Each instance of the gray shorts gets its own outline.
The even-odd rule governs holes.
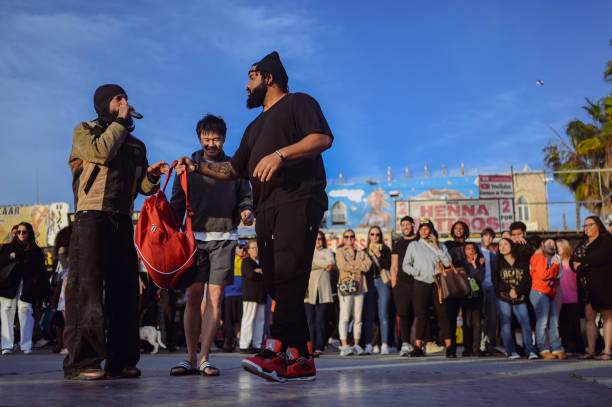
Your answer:
[[[207,282],[211,284],[223,286],[232,284],[234,279],[234,269],[235,249],[237,245],[237,241],[231,240],[220,240],[216,241],[197,241],[198,246],[197,257],[192,266],[182,274],[177,284],[177,288],[185,288],[197,282]]]

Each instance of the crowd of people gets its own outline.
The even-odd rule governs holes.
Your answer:
[[[397,353],[401,356],[419,357],[444,351],[449,359],[457,357],[457,315],[462,321],[462,356],[499,356],[502,344],[508,358],[564,359],[571,353],[582,359],[609,359],[612,348],[612,304],[609,299],[612,262],[609,255],[612,237],[598,217],[587,217],[584,226],[584,240],[573,249],[566,239],[542,239],[535,235],[527,235],[525,225],[516,221],[497,243],[494,231],[486,228],[480,235],[480,242],[470,241],[468,226],[461,221],[452,226],[451,239],[442,243],[433,224],[425,218],[420,221],[417,229],[411,216],[401,219],[401,235],[390,248],[384,243],[382,230],[376,225],[368,231],[366,247],[360,249],[355,246],[356,233],[351,229],[344,230],[341,244],[334,251],[327,247],[327,238],[321,230],[317,234],[309,281],[304,300],[313,357],[339,352],[340,356]],[[218,311],[220,322],[207,345],[199,328],[210,306],[209,283],[203,283],[196,302],[192,302],[195,313],[189,310],[190,287],[167,290],[156,287],[142,267],[140,275],[139,325],[161,328],[163,340],[172,353],[182,346],[195,355],[204,346],[223,352],[255,353],[260,351],[270,334],[271,310],[275,304],[266,292],[256,239],[238,241],[233,251],[232,282],[223,285]],[[13,228],[11,241],[0,248],[0,267],[13,264],[9,279],[0,284],[0,322],[2,326],[2,355],[9,355],[17,348],[30,355],[35,344],[52,343],[54,352],[68,353],[63,338],[70,227],[61,231],[56,240],[54,270],[50,275],[43,263],[42,250],[35,244],[33,227],[24,221]],[[452,266],[467,275],[473,292],[466,298],[440,301],[434,275]],[[193,367],[184,362],[172,367],[172,374],[187,374]],[[195,330],[188,328],[189,318],[199,321]],[[603,337],[596,322],[599,313]],[[146,341],[139,346],[146,351]],[[15,345],[15,332],[20,339]]]

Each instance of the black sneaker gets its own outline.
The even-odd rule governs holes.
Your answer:
[[[424,357],[425,355],[421,347],[418,347],[416,345],[410,353],[410,357]]]

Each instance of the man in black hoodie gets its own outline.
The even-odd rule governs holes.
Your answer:
[[[66,315],[65,340],[69,353],[64,362],[64,374],[67,379],[90,380],[104,379],[106,375],[124,377],[139,377],[140,372],[136,365],[139,359],[138,302],[138,262],[133,237],[132,213],[134,200],[139,192],[151,196],[159,187],[160,175],[168,170],[167,164],[161,161],[148,167],[145,144],[130,134],[135,129],[129,113],[133,108],[127,102],[126,92],[118,85],[108,84],[99,87],[94,94],[94,106],[99,118],[93,121],[79,123],[74,130],[72,150],[69,161],[73,176],[75,219],[72,225],[69,258],[70,270],[66,290]],[[106,359],[105,370],[100,365]]]
[[[182,168],[219,179],[249,178],[253,189],[258,247],[267,292],[276,302],[271,329],[272,338],[267,339],[264,351],[243,361],[242,366],[250,372],[271,380],[313,380],[316,376],[316,369],[308,346],[309,332],[303,302],[308,283],[317,232],[323,213],[327,209],[326,177],[321,153],[332,145],[333,136],[319,105],[311,96],[301,93],[288,93],[288,77],[277,52],[273,52],[251,66],[247,88],[247,108],[263,107],[263,112],[247,127],[239,147],[230,162],[216,163],[195,163],[187,157],[181,158]]]

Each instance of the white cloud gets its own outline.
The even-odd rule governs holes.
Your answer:
[[[365,191],[358,189],[351,190],[349,189],[342,189],[338,190],[333,190],[329,191],[328,195],[332,197],[338,198],[343,197],[355,202],[361,202],[365,194]]]

